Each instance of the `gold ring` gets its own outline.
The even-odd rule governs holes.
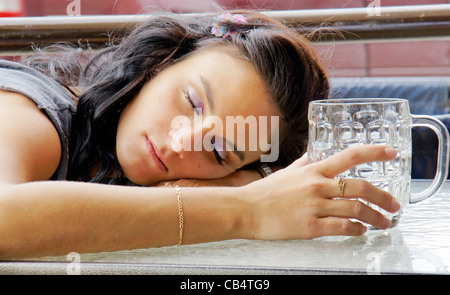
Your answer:
[[[339,198],[343,198],[344,189],[345,185],[345,179],[341,177],[341,179],[340,177],[338,181],[339,189]]]
[[[165,182],[165,186],[168,187],[173,187],[170,182]]]

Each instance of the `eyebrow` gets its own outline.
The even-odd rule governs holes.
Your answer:
[[[200,78],[207,98],[211,112],[213,113],[214,111],[214,101],[212,93],[211,86],[209,82],[205,77],[201,76],[200,77]],[[225,138],[222,139],[226,142],[228,146],[232,147],[232,152],[239,158],[241,162],[243,162],[245,158],[245,153],[242,151],[238,150],[236,145],[232,143]]]

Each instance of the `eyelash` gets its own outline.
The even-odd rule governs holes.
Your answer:
[[[189,103],[194,110],[197,108],[193,102],[188,91],[189,90],[183,90],[183,91],[185,98]]]
[[[183,90],[183,91],[185,98],[191,106],[194,111],[197,111],[197,107],[193,102],[191,98],[188,90]],[[215,146],[212,151],[215,158],[215,159],[219,165],[222,165],[224,160],[219,154],[216,149]],[[214,144],[212,141],[211,144]],[[213,137],[212,140],[214,139]]]
[[[222,165],[223,161],[223,159],[219,156],[218,152],[214,149],[213,150],[214,156],[216,160],[219,165]]]
[[[222,164],[225,159],[221,157],[219,153],[216,149],[214,145],[215,143],[215,138],[214,136],[211,140],[211,144],[212,144],[214,148],[213,149],[214,156],[216,160],[219,164],[219,165],[223,165]],[[225,154],[226,156],[226,153]]]

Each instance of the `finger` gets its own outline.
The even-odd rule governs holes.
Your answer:
[[[319,170],[325,177],[333,178],[342,173],[357,165],[370,162],[379,161],[386,161],[393,160],[397,154],[396,150],[386,146],[372,145],[364,145],[346,149],[328,158],[316,163]]]
[[[285,167],[290,169],[293,168],[299,168],[304,166],[308,164],[308,157],[307,153],[304,153],[301,157],[296,160],[287,167]]]
[[[359,222],[350,221],[350,220],[346,218],[330,217],[325,217],[317,219],[317,224],[318,228],[316,232],[318,236],[334,236],[338,235],[349,236],[359,236],[363,234],[367,231],[367,227]]]
[[[389,228],[390,224],[390,219],[381,213],[367,205],[357,200],[352,200],[338,199],[336,200],[327,200],[326,204],[321,212],[322,216],[319,217],[336,217],[356,219],[365,223],[370,224],[377,228],[384,229]]]
[[[329,185],[324,187],[328,187],[328,191],[323,194],[329,198],[333,198],[358,199],[362,199],[379,207],[387,211],[392,213],[396,212],[401,209],[401,205],[396,198],[389,193],[379,188],[367,181],[360,179],[344,179],[344,188],[341,196],[337,179],[329,179]]]

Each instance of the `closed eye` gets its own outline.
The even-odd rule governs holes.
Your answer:
[[[183,90],[183,93],[186,100],[193,109],[196,115],[200,115],[203,111],[203,101],[197,91],[192,86],[188,85],[187,89]],[[212,137],[211,142],[212,149],[211,151],[215,159],[219,165],[223,166],[223,162],[227,160],[227,152],[224,148],[225,143],[220,144],[220,141],[215,142],[215,137]]]
[[[224,146],[223,141],[221,146],[217,140],[216,142],[215,137],[212,137],[211,142],[213,149],[212,151],[216,160],[219,165],[222,165],[223,163],[227,158],[227,153],[225,149],[222,147]]]
[[[200,115],[203,111],[203,102],[198,93],[193,87],[189,86],[184,90],[183,91],[185,98],[194,110],[195,114]]]

